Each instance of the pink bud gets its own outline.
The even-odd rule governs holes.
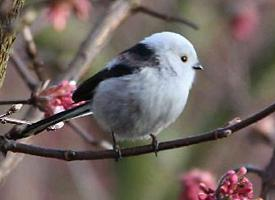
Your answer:
[[[204,193],[199,193],[198,196],[199,200],[206,200],[208,195]]]
[[[245,167],[241,167],[238,172],[238,174],[242,176],[246,174],[247,173],[247,169]]]
[[[232,184],[236,184],[238,181],[238,176],[235,174],[234,174],[230,176],[229,179],[231,183]]]

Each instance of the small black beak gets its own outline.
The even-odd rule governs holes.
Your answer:
[[[192,69],[199,70],[204,70],[203,66],[199,63],[198,63],[192,67],[194,68]]]

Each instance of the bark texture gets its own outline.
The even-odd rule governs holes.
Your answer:
[[[0,86],[1,88],[5,77],[7,66],[12,45],[16,37],[16,28],[15,30],[16,23],[16,19],[18,16],[24,4],[24,0],[9,0],[7,1],[3,0],[0,5],[0,58]]]

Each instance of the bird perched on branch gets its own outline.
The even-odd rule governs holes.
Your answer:
[[[171,32],[156,33],[146,38],[127,50],[125,50],[107,64],[105,68],[81,84],[72,95],[75,102],[85,101],[85,103],[79,106],[62,112],[40,121],[26,127],[23,133],[27,133],[35,134],[56,123],[89,113],[93,114],[101,128],[112,135],[114,148],[118,156],[121,156],[116,141],[127,139],[152,138],[152,145],[156,152],[158,147],[156,136],[159,132],[168,126],[178,118],[185,106],[195,75],[195,71],[203,69],[199,62],[196,52],[193,46],[186,38],[179,34]]]

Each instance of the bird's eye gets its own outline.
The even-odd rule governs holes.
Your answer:
[[[183,62],[187,62],[188,61],[188,57],[186,56],[182,56],[181,59]]]

